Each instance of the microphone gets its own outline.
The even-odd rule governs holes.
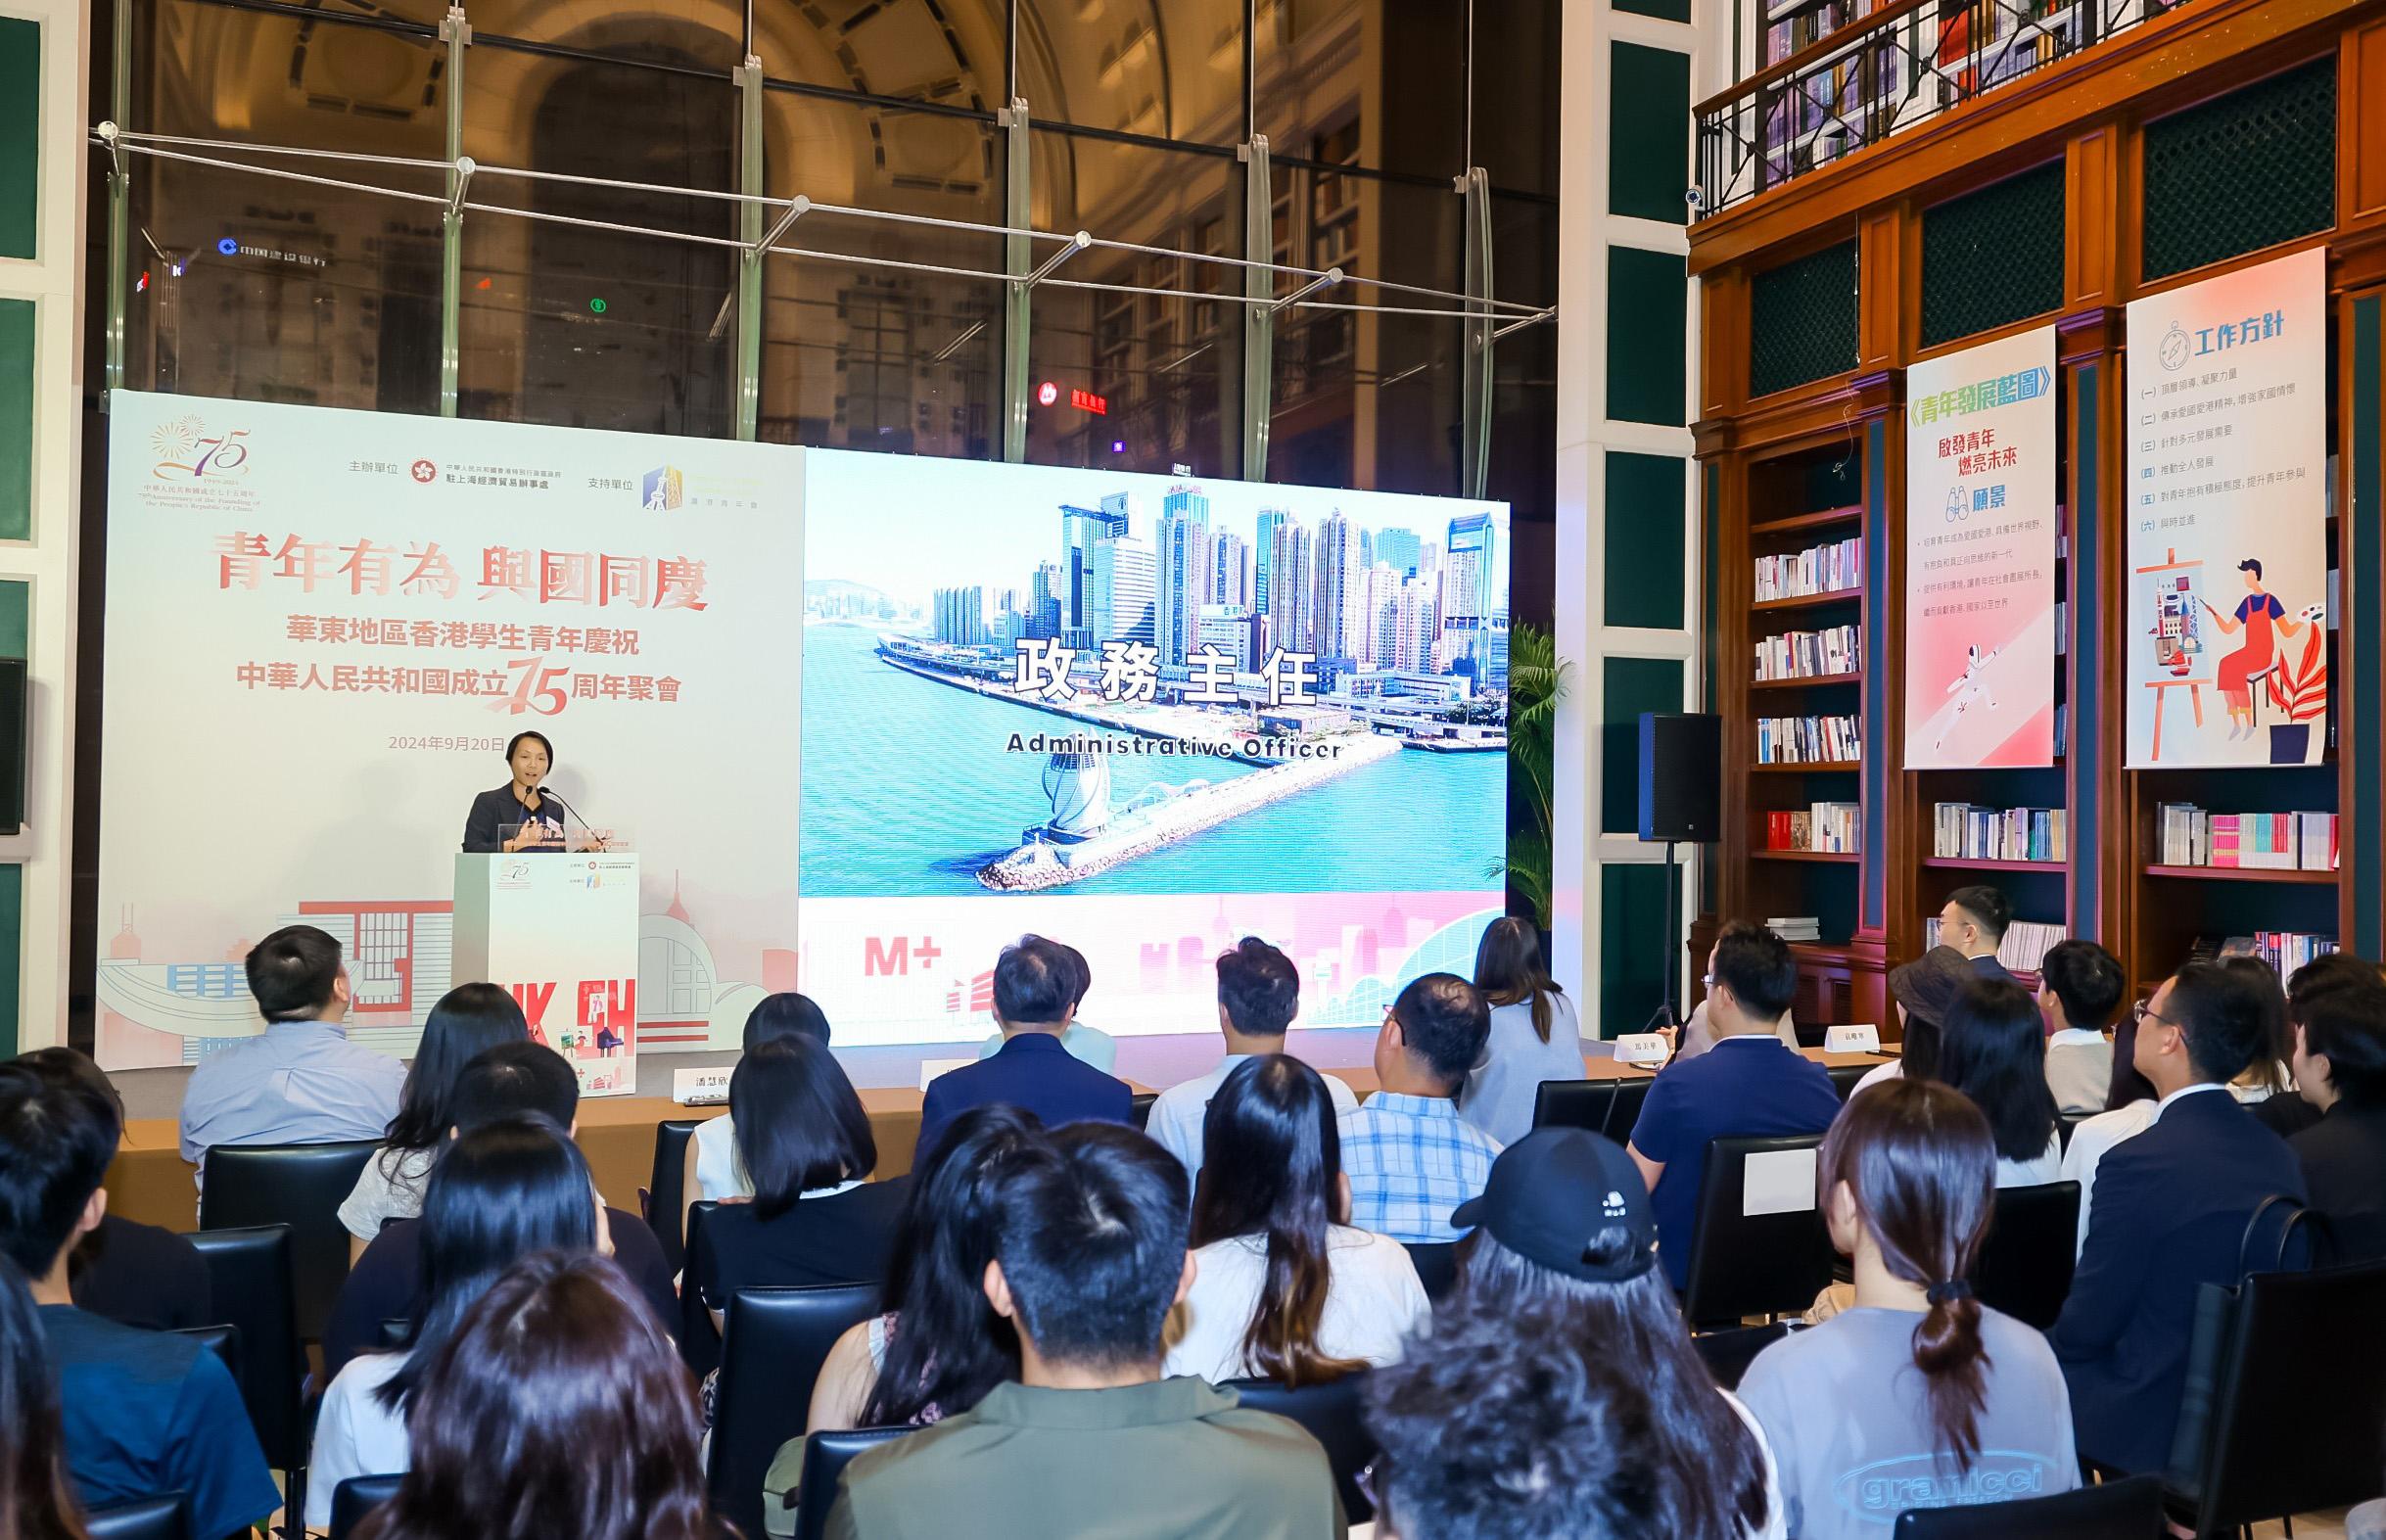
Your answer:
[[[572,817],[579,818],[585,830],[600,850],[606,848],[606,842],[593,828],[584,817],[550,786],[542,783],[538,789],[543,798],[550,798]]]

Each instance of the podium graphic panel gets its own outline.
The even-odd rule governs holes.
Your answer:
[[[585,1096],[630,1095],[636,1088],[636,991],[639,955],[638,857],[630,854],[600,853],[572,855],[464,854],[455,858],[454,964],[458,981],[487,980],[506,989],[520,1002],[535,1038],[559,1052],[572,1064]]]

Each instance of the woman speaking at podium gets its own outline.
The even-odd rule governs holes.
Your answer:
[[[492,853],[565,849],[566,810],[561,798],[541,791],[540,784],[550,770],[553,758],[551,745],[541,732],[527,729],[510,739],[506,753],[512,775],[505,785],[476,795],[469,814],[461,846],[466,853]]]

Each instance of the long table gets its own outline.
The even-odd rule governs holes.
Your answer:
[[[701,1120],[725,1113],[725,1106],[683,1106],[665,1097],[584,1098],[579,1107],[577,1140],[609,1205],[638,1213],[638,1190],[651,1181],[655,1125],[668,1120]],[[128,1120],[119,1151],[106,1178],[111,1213],[182,1232],[196,1227],[195,1169],[179,1155],[177,1124],[171,1119]],[[922,1093],[914,1088],[870,1088],[858,1091],[879,1151],[878,1177],[887,1178],[909,1172],[921,1121]],[[1586,1080],[1652,1079],[1655,1072],[1601,1056],[1584,1059]],[[1836,1069],[1884,1063],[1879,1056],[1803,1050],[1805,1057]],[[1363,1097],[1380,1089],[1373,1067],[1327,1068]]]

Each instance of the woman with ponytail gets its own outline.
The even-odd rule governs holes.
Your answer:
[[[1407,1250],[1386,1237],[1348,1228],[1349,1185],[1341,1170],[1335,1108],[1319,1072],[1284,1053],[1255,1056],[1237,1066],[1207,1106],[1203,1135],[1205,1158],[1193,1203],[1194,1283],[1169,1321],[1164,1375],[1193,1375],[1213,1381],[1261,1377],[1294,1386],[1319,1383],[1396,1357],[1402,1337],[1430,1308]]]
[[[1793,1540],[1846,1540],[1882,1534],[1899,1512],[2052,1494],[2074,1488],[2080,1480],[2067,1389],[2054,1355],[2039,1331],[1978,1303],[1967,1281],[1994,1201],[1996,1148],[1987,1118],[1962,1094],[1936,1082],[1911,1079],[1887,1083],[1851,1098],[1821,1146],[1819,1187],[1834,1244],[1853,1259],[1854,1306],[1758,1354],[1739,1391],[1763,1427],[1777,1457]]]

